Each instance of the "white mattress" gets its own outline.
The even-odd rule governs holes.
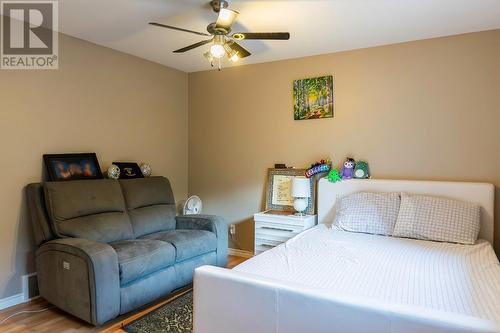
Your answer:
[[[409,305],[475,317],[500,323],[500,266],[491,246],[487,241],[480,240],[474,245],[464,245],[397,238],[346,232],[329,229],[323,225],[319,225],[276,247],[237,266],[234,270],[288,282],[296,283],[322,290],[332,291],[339,295],[351,295],[394,304]]]

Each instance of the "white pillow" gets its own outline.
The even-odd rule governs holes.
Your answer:
[[[478,236],[480,225],[480,207],[475,204],[459,201],[429,196],[415,195],[401,194],[401,205],[396,225],[392,236],[405,237],[426,240],[440,241],[465,244],[474,244]]]
[[[337,205],[334,225],[338,228],[345,231],[385,235],[391,235],[393,231],[397,218],[400,204],[400,198],[399,193],[370,193],[360,192],[341,198]]]

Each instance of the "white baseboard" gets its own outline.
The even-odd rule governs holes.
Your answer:
[[[31,301],[39,298],[41,296],[37,296],[30,298],[26,298],[24,294],[20,293],[15,295],[1,299],[0,300],[0,310],[17,305]]]
[[[228,254],[234,256],[246,258],[250,258],[254,256],[254,255],[252,252],[238,249],[229,248],[228,250]]]
[[[21,276],[22,282],[22,293],[17,294],[1,299],[0,300],[0,310],[13,306],[27,302],[38,298],[41,296],[36,296],[29,299],[29,288],[28,279],[31,277],[36,276],[36,272]]]
[[[20,293],[15,295],[1,299],[0,300],[0,310],[16,305],[20,304],[25,302],[23,293]]]

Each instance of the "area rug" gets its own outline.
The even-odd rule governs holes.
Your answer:
[[[158,333],[192,333],[193,327],[192,323],[193,313],[193,298],[192,289],[184,294],[147,314],[123,327],[126,332],[133,333],[149,333],[153,332]]]

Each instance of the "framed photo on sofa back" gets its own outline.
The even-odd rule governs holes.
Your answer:
[[[47,172],[49,181],[63,181],[87,179],[102,179],[103,176],[95,153],[73,153],[69,154],[47,154],[43,155],[44,162]]]

